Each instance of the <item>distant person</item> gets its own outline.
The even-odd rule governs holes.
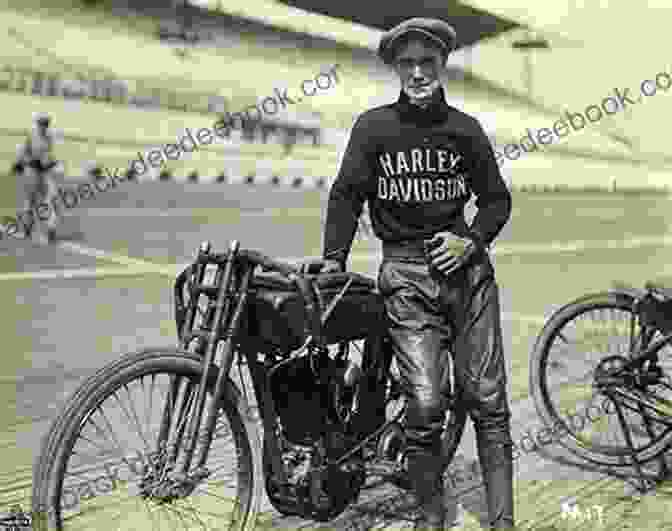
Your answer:
[[[500,173],[490,141],[477,120],[446,102],[442,81],[448,56],[455,48],[457,34],[449,24],[437,19],[417,18],[406,20],[383,35],[378,51],[380,58],[398,74],[401,90],[397,101],[366,111],[356,121],[329,196],[324,237],[323,272],[345,270],[363,204],[368,203],[373,232],[382,241],[383,257],[377,282],[385,301],[390,336],[408,400],[406,464],[409,482],[424,514],[415,529],[438,531],[449,525],[442,475],[446,465],[440,440],[448,395],[453,391],[474,422],[479,460],[484,477],[489,520],[491,529],[515,529],[513,494],[513,457],[498,287],[488,249],[510,218],[512,206],[511,195]],[[465,206],[474,194],[478,212],[470,224],[465,218]],[[451,390],[449,374],[451,354],[455,368],[455,389]]]
[[[55,142],[55,135],[51,127],[51,118],[49,114],[40,112],[34,115],[32,129],[24,143],[18,146],[16,162],[13,167],[13,171],[19,178],[24,197],[24,214],[22,218],[26,239],[31,238],[35,226],[43,221],[47,229],[47,239],[50,244],[56,240],[56,229],[59,219],[56,200],[58,191],[55,176],[58,161],[53,158],[52,149]],[[41,219],[38,215],[38,208],[42,202],[49,206],[48,210],[44,208],[39,212],[43,218],[49,215],[46,220]]]

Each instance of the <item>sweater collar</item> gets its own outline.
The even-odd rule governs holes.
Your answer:
[[[411,103],[409,98],[405,92],[401,91],[396,105],[402,121],[408,121],[413,122],[419,125],[429,125],[445,121],[451,107],[446,103],[444,90],[441,86],[435,93],[431,101],[427,107],[423,108]]]

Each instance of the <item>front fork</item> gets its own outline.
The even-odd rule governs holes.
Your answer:
[[[201,380],[197,388],[189,383],[178,417],[179,424],[175,444],[168,456],[167,466],[174,471],[173,478],[178,479],[186,479],[194,458],[203,416],[208,385],[218,348],[222,354],[212,399],[208,408],[194,473],[197,477],[206,476],[207,472],[204,468],[213,438],[219,411],[220,400],[224,393],[228,376],[233,360],[235,336],[240,324],[247,300],[247,290],[253,270],[247,269],[242,278],[240,289],[233,289],[234,265],[240,244],[235,240],[231,245],[224,267],[224,272],[221,276],[218,269],[215,279],[216,302],[214,308],[214,314],[207,324],[210,328],[207,334],[201,331],[195,335],[202,341],[205,340],[205,350]],[[207,242],[201,248],[194,283],[191,287],[189,306],[180,336],[186,347],[194,338],[194,334],[190,333],[195,319],[199,297],[204,292],[213,293],[213,286],[203,285],[210,246]],[[174,417],[175,400],[170,398],[178,395],[181,377],[171,376],[169,396],[164,408],[158,442],[158,451],[165,450],[170,432],[171,421]],[[177,454],[183,447],[183,457],[176,468]],[[185,435],[185,421],[189,410],[190,414],[189,425]],[[228,323],[223,322],[223,317],[228,318],[231,314],[230,308],[234,308],[233,314]],[[185,407],[187,401],[191,403],[195,392],[195,401],[189,408]],[[225,328],[225,333],[221,334],[220,322]],[[234,293],[240,293],[236,304]]]

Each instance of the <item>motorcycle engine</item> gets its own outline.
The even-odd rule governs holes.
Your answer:
[[[347,431],[347,424],[355,399],[357,384],[356,370],[347,360],[333,359],[325,355],[319,362],[319,366],[308,356],[296,358],[275,371],[271,381],[271,390],[276,412],[282,426],[284,438],[296,445],[310,445],[328,431]]]
[[[345,510],[357,497],[365,479],[361,450],[337,466],[327,466],[327,462],[334,462],[354,446],[356,439],[349,435],[348,421],[356,393],[356,379],[352,378],[353,369],[347,361],[323,358],[320,364],[320,375],[315,375],[315,366],[307,356],[293,360],[275,372],[271,384],[276,413],[280,420],[282,445],[282,460],[292,484],[288,490],[292,493],[290,497],[274,495],[275,485],[269,493],[269,499],[277,509],[286,514],[294,514],[319,521],[329,521]]]

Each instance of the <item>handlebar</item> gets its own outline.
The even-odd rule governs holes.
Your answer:
[[[294,275],[301,275],[300,268],[291,264],[277,260],[257,251],[245,249],[241,249],[237,251],[237,256],[242,259],[251,263],[252,265],[259,266],[268,271],[275,271],[290,279]],[[228,259],[230,253],[215,253],[209,254],[200,252],[196,262],[216,263],[217,265],[224,266]]]
[[[257,251],[251,250],[239,250],[239,256],[269,271],[275,271],[291,279],[292,275],[301,275],[300,268],[291,264],[274,259]]]

